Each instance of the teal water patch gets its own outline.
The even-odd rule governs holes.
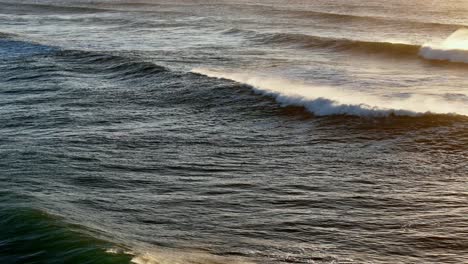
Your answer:
[[[31,56],[48,54],[49,53],[57,50],[56,48],[39,44],[13,40],[7,38],[3,38],[0,32],[0,58],[2,59],[23,58],[27,58]]]
[[[21,207],[13,207],[0,202],[0,263],[26,263],[30,264],[37,263],[69,263],[108,264],[131,263],[132,256],[122,253],[111,253],[108,249],[116,247],[111,243],[100,240],[80,232],[79,227],[68,224],[58,218],[36,209]]]

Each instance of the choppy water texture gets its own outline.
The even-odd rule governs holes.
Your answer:
[[[249,0],[227,1],[14,1],[2,0],[0,7],[0,263],[369,263],[468,263],[468,58],[467,3],[458,0],[442,1],[299,1]]]

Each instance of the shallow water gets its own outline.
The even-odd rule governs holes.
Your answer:
[[[461,1],[412,1],[313,1],[197,1],[153,1],[133,3],[122,1],[54,1],[30,2],[4,1],[0,3],[0,189],[0,261],[7,263],[242,263],[463,263],[468,261],[468,181],[468,105],[467,52],[449,45],[462,44],[468,6]]]

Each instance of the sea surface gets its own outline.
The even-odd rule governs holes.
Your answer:
[[[288,0],[120,0],[50,0],[34,1],[0,0],[0,264],[62,263],[215,264],[354,263],[468,263],[468,2],[460,0],[388,0]]]

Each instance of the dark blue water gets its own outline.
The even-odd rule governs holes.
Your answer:
[[[6,263],[465,263],[468,258],[468,182],[468,118],[466,112],[465,66],[461,63],[427,60],[419,56],[417,44],[376,43],[366,40],[356,41],[269,32],[257,33],[275,22],[262,14],[326,20],[316,30],[350,17],[272,10],[286,7],[275,3],[248,5],[243,2],[236,5],[209,3],[185,6],[181,4],[159,3],[133,4],[104,2],[71,7],[63,1],[61,5],[0,3],[0,17],[7,29],[0,36],[0,261]],[[220,17],[247,24],[255,15],[257,32],[228,23],[214,23]],[[451,31],[451,24],[428,25],[423,21],[413,21],[412,27],[431,27]],[[339,63],[343,57],[352,58],[354,62]],[[142,34],[142,25],[155,32]],[[369,23],[362,17],[353,23]]]

